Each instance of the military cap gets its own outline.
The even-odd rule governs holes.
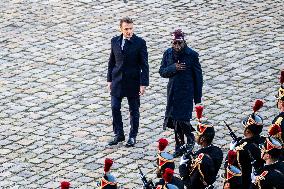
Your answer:
[[[111,167],[113,163],[113,160],[108,158],[105,159],[104,172],[104,176],[101,178],[99,186],[101,186],[98,188],[103,189],[117,189],[117,182],[115,177],[109,172]]]
[[[165,149],[168,144],[168,143],[167,139],[162,138],[158,140],[158,147],[157,162],[158,166],[157,171],[157,176],[160,177],[161,177],[162,172],[167,168],[169,168],[174,169],[175,167],[173,155],[167,152],[165,152]]]
[[[198,135],[201,136],[205,134],[214,134],[215,132],[214,127],[208,122],[202,123],[201,121],[203,110],[204,109],[203,106],[196,106],[195,108],[198,121],[197,130],[196,130]]]

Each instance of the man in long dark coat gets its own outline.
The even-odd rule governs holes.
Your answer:
[[[133,21],[128,17],[120,19],[120,28],[122,35],[112,38],[111,43],[111,51],[109,60],[107,77],[108,87],[111,92],[111,104],[113,120],[113,128],[115,136],[109,143],[109,145],[115,145],[125,140],[121,111],[120,112],[122,98],[126,97],[129,105],[130,119],[130,124],[131,126],[128,140],[125,146],[130,147],[135,145],[139,124],[139,118],[140,96],[144,94],[146,86],[149,86],[149,75],[148,56],[146,42],[141,38],[133,34]]]
[[[161,76],[165,78],[169,78],[167,89],[167,104],[164,123],[164,129],[167,127],[174,129],[175,132],[176,150],[173,157],[177,157],[181,155],[180,147],[185,144],[184,137],[185,135],[187,138],[187,143],[193,146],[194,140],[194,136],[191,132],[194,130],[190,123],[190,119],[192,118],[193,102],[196,104],[201,102],[202,92],[203,78],[202,73],[201,66],[199,62],[198,53],[188,47],[184,38],[184,34],[181,30],[177,30],[173,33],[172,44],[172,48],[167,49],[164,54],[159,72]]]

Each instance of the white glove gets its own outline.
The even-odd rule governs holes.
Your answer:
[[[251,182],[254,183],[255,183],[257,175],[254,174],[255,170],[254,171],[254,167],[252,167],[251,178]]]
[[[231,141],[230,146],[230,150],[234,150],[237,144],[237,141]]]
[[[180,165],[185,164],[187,164],[185,163],[189,161],[189,159],[185,159],[187,158],[183,155],[180,159]]]

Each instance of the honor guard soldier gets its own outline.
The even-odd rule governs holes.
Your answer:
[[[281,129],[279,136],[277,138],[283,142],[284,142],[284,69],[282,72],[281,70],[280,82],[280,86],[278,90],[278,92],[276,96],[277,102],[277,108],[278,108],[280,112],[279,115],[276,116],[272,122],[272,125],[279,125]],[[284,149],[282,149],[282,151],[280,159],[283,161],[284,161]]]
[[[227,167],[225,167],[225,174],[224,185],[223,189],[242,189],[242,176],[241,171],[238,167],[234,166],[235,161],[236,163],[237,158],[237,154],[235,151],[231,150],[228,152],[228,156]]]
[[[237,163],[234,165],[241,169],[242,173],[242,189],[249,189],[251,184],[251,173],[254,171],[259,171],[263,166],[264,162],[261,158],[261,152],[258,146],[263,143],[264,139],[260,134],[263,128],[263,118],[255,113],[263,106],[263,101],[259,100],[256,100],[253,109],[253,113],[246,117],[242,122],[244,129],[244,138],[239,141],[233,141],[230,145],[230,149],[237,151]]]
[[[157,164],[157,177],[160,178],[165,174],[165,170],[168,169],[174,170],[175,168],[174,160],[173,155],[167,152],[165,152],[165,148],[167,147],[168,143],[167,139],[162,138],[157,142],[159,142],[158,147]],[[179,189],[184,189],[184,187],[183,182],[179,178],[172,175],[170,179],[170,180],[167,181],[168,184],[172,184],[176,186]],[[156,186],[165,184],[165,181],[163,177],[160,181],[155,184]]]
[[[284,69],[282,72],[281,70],[280,84],[280,88],[279,86],[278,92],[276,96],[277,102],[277,107],[280,111],[279,115],[275,117],[272,123],[275,124],[281,125],[280,126],[282,130],[283,131],[284,131]],[[282,136],[281,134],[282,140],[284,140],[284,132],[282,132]]]
[[[253,189],[283,189],[284,187],[284,163],[280,161],[279,160],[280,152],[281,154],[282,145],[280,141],[272,137],[267,137],[264,143],[261,148],[261,156],[265,162],[265,164],[261,172],[258,176],[256,176],[252,186]]]
[[[268,130],[269,136],[273,137],[277,139],[281,142],[282,146],[281,153],[279,159],[280,161],[284,161],[284,142],[281,135],[282,135],[282,130],[280,125],[276,122],[276,123],[271,125]]]
[[[99,185],[99,189],[115,189],[119,188],[117,186],[116,178],[111,174],[110,173],[110,169],[113,163],[113,161],[111,159],[107,158],[105,160],[104,171],[104,175],[101,179]]]
[[[213,126],[208,124],[201,123],[201,120],[203,108],[202,106],[197,106],[196,109],[198,121],[199,122],[197,128],[196,141],[202,148],[195,153],[185,154],[181,157],[179,171],[182,178],[186,187],[191,189],[192,188],[204,189],[207,188],[213,188],[213,184],[216,180],[216,177],[220,168],[223,158],[223,154],[220,148],[212,144],[213,139],[215,135],[215,131]]]

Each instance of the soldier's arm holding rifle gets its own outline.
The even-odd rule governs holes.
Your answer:
[[[237,137],[236,135],[227,123],[224,121],[225,124],[229,131],[229,135],[231,136],[233,140],[230,144],[230,150],[233,150],[238,143],[240,142],[241,138],[242,137]]]

